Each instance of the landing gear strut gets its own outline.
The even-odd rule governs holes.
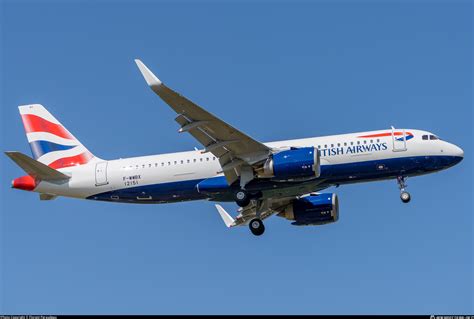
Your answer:
[[[407,185],[406,185],[405,181],[405,177],[401,176],[398,176],[397,178],[397,182],[399,186],[400,192],[400,197],[403,203],[407,203],[410,202],[411,198],[411,196],[406,190]]]
[[[250,202],[250,196],[245,190],[241,189],[234,194],[234,199],[238,206],[243,207],[247,206]]]
[[[249,224],[249,227],[253,235],[258,236],[262,235],[264,233],[265,229],[264,225],[261,219],[257,218],[253,219],[252,219]]]

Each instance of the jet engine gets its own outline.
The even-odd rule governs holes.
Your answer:
[[[292,148],[273,154],[267,159],[259,173],[259,177],[272,177],[279,180],[304,179],[306,178],[319,177],[320,173],[320,158],[319,151],[313,147],[303,147],[301,148]]]
[[[278,216],[283,217],[289,220],[293,220],[293,225],[319,225],[336,222],[339,217],[339,208],[337,195],[333,193],[324,193],[322,194],[318,194],[310,195],[296,199],[285,210],[278,214]]]

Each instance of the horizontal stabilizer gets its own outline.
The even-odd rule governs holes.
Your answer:
[[[223,207],[217,204],[215,204],[216,207],[220,215],[224,222],[227,227],[231,227],[235,226],[235,222],[233,218],[229,215]]]
[[[44,181],[54,181],[65,180],[70,179],[70,177],[42,163],[38,161],[33,159],[26,155],[19,152],[14,151],[4,153],[15,162],[19,166],[29,175]]]

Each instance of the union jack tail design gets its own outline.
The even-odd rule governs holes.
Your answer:
[[[60,122],[41,105],[37,104],[18,106],[33,157],[40,162],[55,169],[86,164],[95,158],[93,154],[84,147]]]

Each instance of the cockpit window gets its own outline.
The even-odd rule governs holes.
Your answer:
[[[440,138],[434,135],[422,135],[422,140],[441,140]]]

